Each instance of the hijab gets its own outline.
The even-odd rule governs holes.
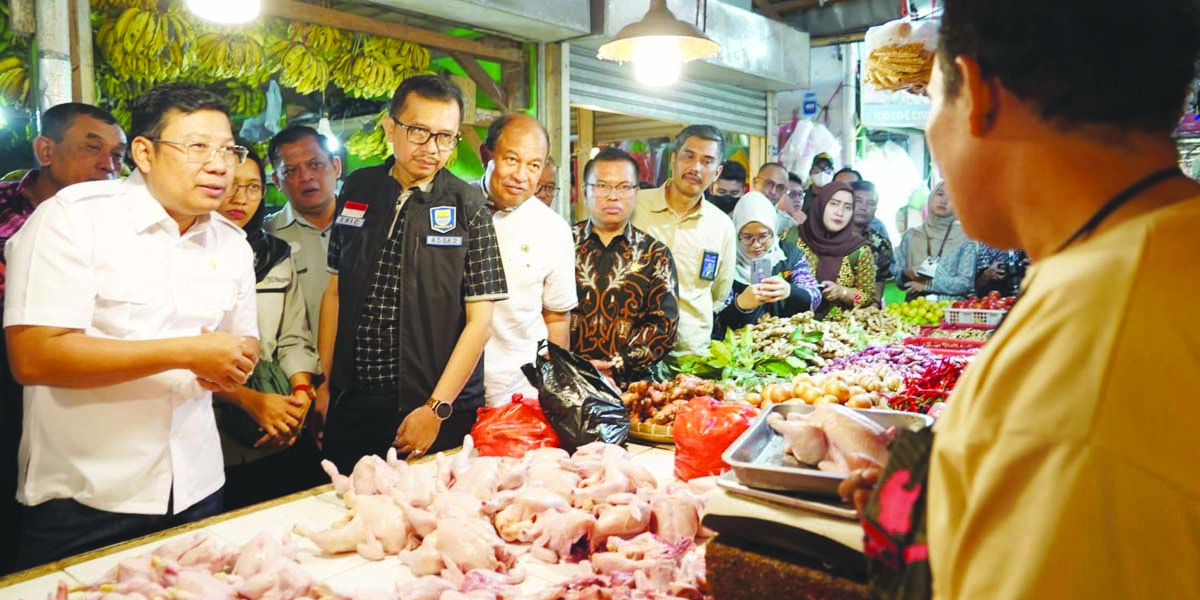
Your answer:
[[[773,266],[787,258],[780,247],[777,229],[778,213],[768,198],[760,192],[749,192],[740,198],[731,215],[735,230],[735,235],[740,235],[744,227],[750,223],[758,222],[772,232],[772,241],[763,257],[770,259]],[[735,280],[746,285],[752,285],[751,266],[754,257],[738,239],[737,245],[737,262],[735,272]]]
[[[913,236],[908,245],[906,263],[914,268],[920,265],[931,255],[941,258],[952,255],[968,239],[954,214],[943,217],[939,217],[932,212],[931,202],[934,195],[945,185],[940,183],[931,192],[925,220],[921,226],[911,229],[909,234]]]
[[[844,191],[853,196],[852,188],[846,183],[832,182],[820,189],[816,200],[807,207],[807,221],[799,227],[800,238],[818,257],[815,273],[819,282],[828,281],[837,281],[844,259],[867,243],[864,237],[856,234],[852,222],[838,233],[830,232],[823,221],[826,208],[835,193]]]
[[[244,227],[248,242],[253,250],[256,281],[261,282],[274,267],[290,256],[291,248],[287,242],[266,232],[263,225],[266,214],[266,200],[260,202],[256,211]]]

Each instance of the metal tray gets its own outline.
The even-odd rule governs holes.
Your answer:
[[[793,413],[806,414],[813,410],[813,406],[802,403],[784,403],[774,405],[762,413],[756,422],[731,445],[722,456],[723,460],[730,465],[741,483],[752,488],[809,494],[828,497],[838,497],[838,485],[846,478],[845,474],[822,471],[806,467],[786,453],[784,439],[767,424],[767,417],[774,412],[786,416]],[[933,424],[933,419],[923,414],[884,410],[858,410],[858,412],[883,426],[918,430]]]
[[[850,520],[858,520],[857,511],[849,504],[835,504],[823,501],[806,499],[800,497],[750,488],[738,481],[735,473],[731,471],[725,473],[717,479],[717,486],[735,494],[784,506]]]

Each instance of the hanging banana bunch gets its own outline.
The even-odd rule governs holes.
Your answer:
[[[391,153],[391,149],[382,126],[382,121],[387,115],[386,108],[376,119],[373,126],[367,131],[360,130],[346,140],[345,145],[348,152],[363,159],[378,158],[386,158]]]
[[[23,106],[27,100],[30,84],[27,67],[19,57],[11,56],[0,61],[0,101],[7,106]]]
[[[102,22],[97,32],[95,40],[99,51],[111,66],[125,77],[151,82],[159,82],[175,80],[188,70],[190,61],[189,49],[193,38],[193,28],[181,8],[175,7],[165,12],[159,12],[156,7],[143,8],[140,2],[126,8],[114,19],[107,19]]]
[[[289,23],[287,30],[287,39],[302,43],[312,50],[317,56],[330,63],[350,52],[354,42],[353,34],[331,27],[294,21]]]
[[[332,64],[332,82],[342,88],[348,96],[369,99],[390,96],[399,83],[395,72],[379,53],[363,53],[345,54]]]
[[[225,83],[223,92],[219,91],[224,97],[229,105],[230,113],[234,115],[254,116],[266,109],[267,99],[265,93],[257,86],[251,86],[237,80],[230,80]]]
[[[325,90],[330,82],[330,65],[318,56],[305,44],[289,40],[279,40],[270,46],[268,54],[270,62],[276,65],[280,84],[294,89],[302,95]]]

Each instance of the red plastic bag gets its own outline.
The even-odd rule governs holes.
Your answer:
[[[470,432],[476,448],[482,456],[505,456],[518,458],[531,450],[543,447],[559,447],[559,439],[546,419],[536,399],[525,398],[520,394],[514,394],[511,403],[500,407],[483,407],[478,410],[478,419]]]
[[[738,402],[724,403],[707,396],[692,398],[677,414],[672,428],[676,449],[674,474],[676,478],[685,481],[695,478],[719,475],[731,467],[720,458],[726,449],[745,431],[758,416],[759,411],[752,406]]]

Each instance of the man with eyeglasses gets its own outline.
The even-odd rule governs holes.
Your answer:
[[[781,206],[787,198],[788,172],[785,166],[777,162],[769,162],[762,165],[753,182],[754,191],[761,193],[769,199],[772,205],[776,207],[776,215],[777,219],[776,230],[781,240],[796,230],[798,221],[794,218]]]
[[[4,325],[14,374],[25,386],[25,430],[21,439],[18,499],[26,506],[18,567],[26,568],[219,513],[224,480],[222,455],[212,407],[211,391],[233,389],[248,379],[258,359],[255,283],[252,253],[239,227],[216,213],[247,150],[235,144],[224,99],[187,83],[156,87],[133,101],[128,162],[135,170],[126,180],[82,183],[65,189],[39,206],[5,249],[10,267]]]
[[[311,333],[316,344],[321,300],[328,280],[327,261],[329,235],[334,221],[337,186],[342,167],[341,160],[329,150],[327,139],[313,128],[294,124],[282,130],[271,139],[268,148],[268,159],[274,170],[272,180],[288,201],[284,207],[267,218],[264,224],[267,231],[290,244],[307,310]]]
[[[4,304],[4,274],[3,249],[6,243],[24,224],[37,206],[66,187],[77,183],[113,179],[118,175],[126,145],[126,137],[116,119],[107,111],[91,105],[79,103],[65,103],[54,106],[40,116],[40,134],[33,142],[33,155],[39,166],[27,172],[18,180],[0,183],[0,313]],[[18,449],[21,433],[23,390],[12,376],[5,343],[0,339],[0,437],[0,532],[0,574],[11,572],[20,530],[20,504],[16,500]]]
[[[630,382],[647,378],[652,367],[674,347],[679,315],[675,265],[670,251],[664,244],[630,224],[638,188],[638,164],[632,156],[618,147],[603,148],[584,168],[585,198],[591,217],[574,226],[576,285],[580,302],[571,315],[571,350],[586,358],[623,388]]]
[[[553,158],[548,156],[542,170],[542,172],[535,195],[540,201],[548,207],[553,208],[553,204],[557,194],[558,189],[557,182],[557,166]]]
[[[715,315],[726,305],[732,285],[736,263],[736,238],[731,220],[714,205],[703,200],[703,193],[719,178],[724,148],[724,137],[720,130],[710,125],[690,125],[682,130],[673,141],[672,176],[662,187],[638,191],[633,225],[666,245],[674,258],[678,275],[680,315],[675,350],[679,354],[707,354]]]
[[[383,165],[358,170],[348,177],[339,196],[329,247],[328,268],[331,273],[321,308],[319,352],[327,379],[318,389],[317,414],[324,417],[323,452],[345,474],[365,454],[385,455],[390,447],[410,459],[461,445],[484,401],[482,353],[489,334],[494,302],[507,299],[507,285],[491,214],[477,190],[444,169],[460,139],[463,101],[461,91],[445,77],[423,75],[406,78],[394,93],[382,124],[394,153]]]
[[[547,340],[563,348],[570,348],[570,312],[577,304],[571,231],[565,220],[534,197],[548,153],[549,141],[546,131],[536,119],[520,113],[507,113],[492,121],[484,143],[491,157],[480,185],[493,212],[492,218],[509,289],[508,299],[496,303],[493,310],[490,338],[484,352],[485,401],[490,407],[509,403],[515,392],[532,398],[537,393],[521,370],[522,365],[535,362],[539,341]]]

